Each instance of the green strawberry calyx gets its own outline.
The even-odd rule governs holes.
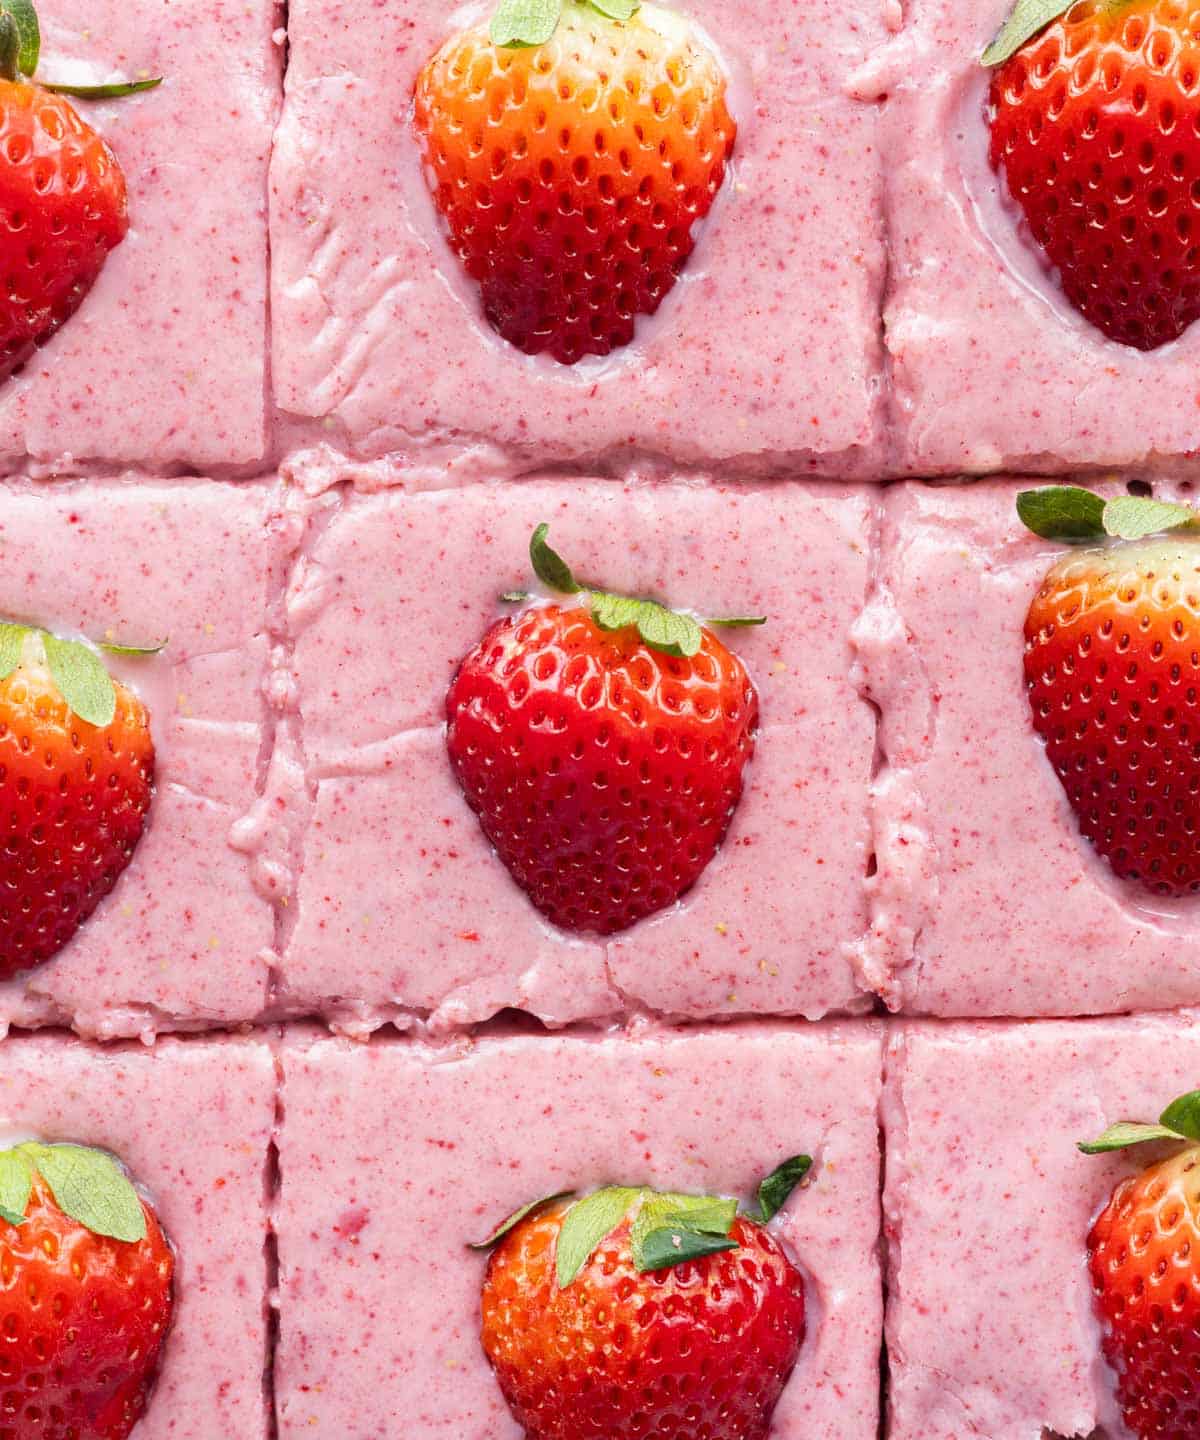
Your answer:
[[[1017,0],[1001,27],[982,54],[980,63],[985,67],[990,68],[1001,65],[1026,43],[1069,9],[1075,0]]]
[[[1017,513],[1027,528],[1042,538],[1070,543],[1093,542],[1107,539],[1138,540],[1162,533],[1200,527],[1200,514],[1189,506],[1138,495],[1122,494],[1107,499],[1089,490],[1074,486],[1048,486],[1019,493],[1016,500]]]
[[[737,1199],[656,1191],[647,1187],[607,1186],[578,1199],[566,1210],[556,1243],[556,1279],[559,1290],[567,1288],[577,1277],[601,1243],[631,1214],[630,1247],[635,1267],[641,1274],[666,1269],[701,1257],[739,1248],[731,1232],[740,1209]],[[812,1166],[811,1156],[799,1155],[787,1158],[759,1183],[755,1205],[744,1217],[760,1226],[769,1223],[787,1202],[793,1190],[804,1181]],[[509,1215],[487,1238],[470,1247],[484,1251],[493,1247],[528,1217],[552,1204],[574,1197],[569,1190],[536,1200]]]
[[[0,0],[0,77],[9,81],[33,78],[40,58],[41,35],[37,12],[31,0]],[[75,98],[90,100],[120,98],[153,89],[162,83],[162,76],[129,81],[112,82],[95,85],[79,85],[38,79],[38,84],[44,89]]]
[[[65,639],[41,628],[0,621],[0,681],[6,679],[22,665],[44,661],[57,687],[73,713],[81,720],[100,728],[112,723],[116,711],[116,693],[113,680],[96,649],[84,641]],[[139,647],[107,642],[97,647],[112,654],[143,656],[157,654],[164,646]]]
[[[676,657],[690,657],[700,650],[703,638],[701,622],[689,614],[671,609],[654,600],[615,594],[576,579],[566,562],[547,542],[548,524],[542,523],[535,528],[530,541],[530,560],[535,576],[554,592],[584,597],[592,619],[602,630],[610,632],[632,627],[650,648]],[[710,619],[705,623],[725,628],[741,628],[766,624],[766,616],[731,616]],[[521,602],[530,598],[526,592],[508,592],[501,598],[506,602]]]
[[[145,1212],[134,1185],[118,1161],[106,1151],[75,1144],[48,1144],[25,1142],[0,1152],[0,1219],[14,1226],[24,1225],[35,1176],[44,1180],[61,1212],[95,1234],[128,1243],[138,1243],[147,1236]]]
[[[1104,1154],[1147,1142],[1168,1140],[1192,1143],[1200,1142],[1200,1090],[1194,1090],[1178,1097],[1165,1108],[1156,1124],[1122,1121],[1111,1126],[1093,1141],[1079,1142],[1077,1147],[1086,1155]]]
[[[565,4],[579,4],[612,21],[625,22],[630,21],[640,8],[640,0],[500,0],[490,22],[489,32],[492,43],[500,48],[527,48],[543,45],[552,38],[561,19]]]

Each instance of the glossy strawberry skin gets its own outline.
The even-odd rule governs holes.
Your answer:
[[[158,1370],[173,1311],[173,1255],[152,1208],[144,1203],[147,1237],[136,1244],[99,1237],[62,1213],[41,1178],[36,1178],[24,1226],[0,1225],[0,1434],[10,1440],[125,1440],[143,1413]]]
[[[659,1271],[639,1275],[632,1263],[628,1220],[611,1233],[567,1289],[556,1286],[554,1260],[563,1211],[561,1206],[522,1222],[492,1253],[482,1290],[482,1344],[512,1412],[532,1440],[759,1440],[768,1433],[773,1410],[796,1361],[805,1333],[804,1280],[768,1231],[739,1217],[731,1233],[740,1248]]]
[[[1102,1328],[1104,1354],[1117,1375],[1117,1394],[1127,1427],[1138,1440],[1193,1440],[1200,1431],[1200,1152],[1190,1148],[1120,1183],[1092,1228],[1088,1241],[1089,1271]]]
[[[632,628],[609,633],[600,630],[584,609],[550,604],[498,622],[464,661],[447,695],[447,744],[452,767],[488,838],[518,883],[542,912],[563,929],[613,933],[672,903],[692,885],[716,852],[741,793],[744,768],[752,753],[758,715],[757,695],[741,662],[706,628],[699,653],[687,659],[668,656],[645,645]]]
[[[109,725],[101,729],[77,719],[43,666],[21,665],[0,683],[0,918],[0,979],[51,958],[71,937],[118,880],[140,839],[152,793],[154,754],[145,707],[127,688],[117,684],[117,712]]]
[[[995,71],[990,92],[991,157],[1074,306],[1110,339],[1149,350],[1178,337],[1200,313],[1200,0],[1135,0],[1112,6],[1100,0],[1080,0]]]
[[[423,144],[433,193],[454,248],[481,289],[485,317],[511,344],[528,353],[547,352],[565,365],[624,346],[633,338],[636,315],[654,313],[693,250],[695,224],[707,214],[722,183],[735,136],[719,65],[698,38],[650,24],[647,13],[619,25],[570,0],[555,35],[544,47],[497,49],[481,27],[454,35],[421,72],[415,91],[415,124]]]
[[[109,147],[66,100],[33,83],[0,81],[0,379],[18,367],[75,312],[96,280],[109,253],[124,239],[128,228],[126,185],[120,166]]]
[[[1026,618],[1024,667],[1033,720],[1085,833],[1119,876],[1139,881],[1154,892],[1175,897],[1200,890],[1200,546],[1185,539],[1146,542],[1069,555],[1050,570]]]

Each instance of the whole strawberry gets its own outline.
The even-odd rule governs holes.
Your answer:
[[[773,1411],[796,1362],[806,1332],[804,1279],[766,1226],[811,1166],[807,1156],[787,1160],[761,1187],[757,1217],[738,1216],[736,1200],[660,1193],[636,1187],[609,1187],[569,1206],[561,1196],[521,1210],[483,1244],[493,1246],[482,1291],[482,1342],[506,1401],[531,1440],[761,1440],[768,1432]]]
[[[566,365],[586,355],[604,355],[632,340],[637,315],[655,312],[693,250],[697,223],[706,216],[722,183],[735,136],[720,65],[694,29],[676,15],[636,0],[504,0],[491,23],[456,33],[424,67],[415,86],[415,120],[436,205],[448,228],[451,243],[481,290],[485,317],[504,338],[526,353],[546,352]]]
[[[1020,495],[1017,505],[1027,526],[1045,537],[1076,540],[1112,537],[1122,542],[1067,555],[1050,569],[1030,607],[1025,625],[1025,678],[1035,726],[1086,835],[1118,874],[1165,896],[1200,891],[1200,692],[1196,657],[1200,650],[1200,536],[1188,533],[1198,517],[1186,507],[1127,496],[1108,501],[1074,487],[1049,487]],[[1155,531],[1176,532],[1148,539]]]
[[[447,696],[447,746],[453,771],[496,852],[538,909],[564,929],[611,933],[673,903],[691,886],[714,856],[737,804],[758,721],[757,694],[742,664],[705,625],[650,601],[630,599],[577,584],[563,560],[546,544],[544,524],[534,532],[530,552],[535,574],[552,589],[580,596],[586,603],[535,605],[494,625],[462,663]],[[727,625],[762,623],[748,618],[712,622]]]
[[[51,958],[71,937],[118,880],[140,839],[152,793],[154,754],[146,708],[128,688],[113,681],[96,653],[84,644],[16,625],[0,625],[0,838],[5,862],[0,887],[0,979]]]
[[[76,1145],[26,1143],[0,1153],[0,1292],[5,1318],[5,1337],[0,1362],[0,1432],[14,1440],[125,1440],[144,1412],[160,1365],[173,1311],[173,1255],[154,1212],[110,1154]]]
[[[151,88],[158,80],[96,86],[67,86],[31,82],[39,57],[40,35],[36,14],[29,0],[6,0],[0,12],[0,212],[4,217],[0,238],[0,380],[10,374],[73,315],[93,285],[110,253],[124,238],[128,228],[126,182],[118,161],[106,143],[81,117],[65,95],[87,98],[111,98]]]
[[[1200,314],[1200,236],[1192,185],[1200,169],[1200,110],[1200,0],[1060,1],[1054,20],[1042,0],[1021,0],[983,60],[997,66],[990,88],[991,157],[1073,305],[1107,337],[1146,351],[1177,338]]]
[[[1089,1271],[1102,1330],[1104,1355],[1116,1375],[1118,1401],[1127,1427],[1138,1440],[1195,1440],[1200,1422],[1200,1147],[1200,1094],[1200,1090],[1180,1097],[1165,1109],[1157,1125],[1119,1123],[1080,1149],[1089,1154],[1106,1153],[1149,1141],[1186,1141],[1188,1146],[1121,1181],[1093,1225],[1087,1241]]]

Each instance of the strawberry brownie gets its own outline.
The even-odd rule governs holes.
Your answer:
[[[645,136],[664,128],[663,146],[684,145],[664,100],[676,74],[657,37],[629,55],[624,31],[614,38],[608,68],[631,66],[604,109],[618,127],[639,104],[637,145],[583,134],[593,122],[578,108],[608,80],[604,64],[591,85],[572,69],[539,107],[541,56],[560,55],[594,32],[608,55],[608,19],[572,0],[558,36],[533,62],[502,51],[530,79],[512,81],[515,108],[488,142],[497,170],[466,184],[480,213],[438,215],[421,163],[429,139],[431,169],[453,167],[459,158],[428,116],[443,106],[464,149],[469,139],[453,116],[479,95],[445,93],[463,65],[488,68],[496,52],[485,37],[491,6],[450,13],[429,6],[298,0],[290,6],[286,99],[271,166],[273,379],[292,445],[327,438],[360,458],[399,452],[411,461],[477,449],[488,464],[511,468],[634,454],[766,472],[867,473],[879,448],[882,379],[878,313],[883,267],[877,108],[847,95],[847,76],[881,34],[876,7],[700,1],[672,14],[647,5],[627,28],[685,40],[719,78],[736,135],[729,167],[692,174],[683,154],[638,237],[621,202],[647,201],[657,180],[647,172],[636,195],[624,196],[622,173],[604,166],[610,148],[632,174],[661,155]],[[527,260],[561,250],[499,302],[482,294],[447,238],[456,229],[460,250],[492,225],[490,208],[509,145],[514,165],[538,131],[575,136],[561,195],[553,190],[557,154],[547,155],[545,222],[572,232],[529,241]],[[618,241],[636,257],[615,300],[607,269],[584,266],[560,310],[574,317],[577,304],[615,308],[623,322],[648,303],[634,294],[643,283],[666,292],[654,314],[637,316],[632,341],[567,363],[503,337],[536,324],[523,314],[542,278],[550,285],[584,253],[603,268]],[[686,252],[693,226],[664,213],[680,185],[699,196],[710,179],[717,187],[710,213],[694,201],[696,248],[672,284],[679,259],[657,253],[662,232]],[[730,130],[711,96],[678,107],[684,126],[712,127],[708,166]],[[477,28],[440,75],[423,73],[458,23]],[[533,204],[535,174],[513,203]],[[586,233],[552,217],[583,215]],[[472,265],[501,269],[496,256],[478,255]],[[554,319],[544,322],[549,347],[557,334]]]
[[[886,497],[878,584],[856,634],[866,692],[881,710],[880,763],[872,801],[876,864],[865,965],[891,1008],[943,1015],[1062,1015],[1166,1009],[1200,1000],[1200,971],[1193,942],[1200,924],[1193,897],[1161,895],[1117,874],[1085,836],[1034,724],[1023,672],[1024,623],[1044,577],[1065,547],[1027,532],[1015,510],[1018,484],[998,480],[962,487],[905,484],[891,489]]]
[[[1102,313],[1140,277],[1161,279],[1161,297],[1194,292],[1194,250],[1185,255],[1195,202],[1175,165],[1191,172],[1183,119],[1189,82],[1185,46],[1160,30],[1165,56],[1147,59],[1139,76],[1131,72],[1156,7],[1143,7],[1123,49],[1119,38],[1101,58],[1089,27],[1101,10],[1083,13],[1075,34],[1056,28],[998,79],[997,151],[1008,156],[1014,174],[990,164],[989,84],[979,59],[1010,10],[1009,0],[913,0],[899,33],[858,76],[862,95],[886,95],[883,124],[890,265],[884,317],[894,390],[895,466],[906,474],[927,475],[1006,470],[1060,471],[1093,466],[1177,468],[1200,447],[1200,405],[1194,380],[1200,357],[1200,329],[1193,325],[1168,343],[1122,333],[1092,306],[1086,319],[1067,294],[1095,294]],[[1166,56],[1180,65],[1182,93],[1170,98]],[[1056,243],[1052,233],[1060,214],[1075,227]],[[1074,79],[1057,69],[1060,50],[1071,57]],[[1128,274],[1112,274],[1104,266],[1127,262]],[[1016,190],[1026,198],[1024,215],[1011,197]],[[1034,233],[1051,245],[1045,254]]]
[[[266,451],[267,161],[281,93],[281,48],[271,40],[282,10],[273,0],[176,0],[156,23],[116,0],[44,0],[40,7],[42,52],[37,79],[87,85],[163,76],[159,88],[123,98],[75,101],[83,119],[106,139],[125,174],[130,227],[77,312],[0,392],[0,459],[10,470],[71,471],[95,462],[136,466],[151,473],[253,466]],[[212,77],[221,76],[217,100]]]
[[[274,1114],[275,1071],[268,1045],[252,1040],[162,1040],[149,1049],[138,1046],[101,1046],[58,1036],[8,1038],[3,1043],[0,1100],[6,1143],[30,1140],[91,1146],[114,1153],[143,1190],[174,1249],[174,1314],[164,1349],[162,1370],[136,1434],[139,1440],[207,1440],[216,1433],[253,1439],[269,1434],[262,1390],[268,1339],[265,1182]],[[6,1386],[13,1383],[11,1350],[5,1362]],[[126,1434],[115,1425],[104,1433]]]
[[[874,511],[865,492],[809,486],[719,489],[552,481],[413,494],[331,491],[307,504],[289,589],[288,621],[294,645],[291,705],[300,734],[301,808],[307,806],[295,905],[288,905],[278,999],[290,1014],[323,1014],[340,1027],[360,1031],[429,1018],[436,1028],[474,1023],[514,1006],[555,1025],[639,1008],[684,1017],[765,1013],[822,1014],[867,1006],[850,949],[865,927],[866,802],[873,752],[873,715],[852,687],[849,629],[866,591]],[[446,750],[447,693],[461,663],[493,623],[522,609],[500,596],[530,586],[530,535],[540,521],[582,576],[628,595],[654,595],[706,617],[765,614],[766,625],[721,632],[756,688],[760,729],[724,842],[682,900],[615,934],[550,925],[501,863],[456,782]]]
[[[0,584],[0,617],[91,642],[163,648],[144,655],[106,654],[106,664],[147,711],[155,780],[142,834],[114,887],[52,958],[0,983],[0,1024],[24,1026],[66,1023],[100,1039],[247,1021],[261,1013],[266,1002],[275,921],[268,873],[254,826],[244,819],[253,806],[267,736],[261,690],[268,659],[268,589],[282,582],[272,551],[270,491],[260,485],[137,481],[36,483],[11,481],[0,488],[0,541],[8,558]]]
[[[877,1258],[879,1159],[877,1144],[880,1034],[870,1021],[789,1029],[753,1025],[682,1031],[645,1029],[602,1037],[511,1034],[461,1042],[447,1052],[407,1039],[376,1039],[366,1046],[292,1033],[284,1043],[279,1204],[280,1339],[275,1371],[280,1435],[377,1436],[394,1430],[398,1416],[448,1434],[517,1439],[523,1428],[511,1417],[481,1345],[481,1290],[487,1258],[468,1249],[516,1208],[555,1191],[590,1192],[613,1183],[744,1198],[781,1159],[806,1152],[813,1167],[770,1228],[807,1282],[806,1336],[775,1413],[774,1435],[876,1436],[881,1297]],[[362,1321],[348,1331],[338,1307],[352,1293]]]
[[[967,1434],[1005,1440],[1036,1436],[1124,1435],[1114,1400],[1112,1375],[1104,1362],[1087,1263],[1089,1229],[1120,1179],[1137,1173],[1146,1160],[1136,1152],[1085,1156],[1076,1143],[1094,1141],[1112,1121],[1148,1121],[1195,1080],[1200,1061],[1196,1016],[1184,1015],[1005,1024],[909,1022],[894,1030],[888,1047],[883,1110],[887,1166],[884,1206],[889,1252],[887,1339],[892,1440],[959,1440]]]

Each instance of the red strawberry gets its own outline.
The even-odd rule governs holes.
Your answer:
[[[1051,568],[1029,610],[1025,626],[1025,676],[1035,725],[1086,835],[1121,878],[1136,879],[1158,894],[1179,895],[1200,890],[1200,561],[1200,542],[1183,534],[1070,553]],[[1064,531],[1042,523],[1045,515],[1075,508],[1078,522],[1072,537],[1114,535],[1143,536],[1149,531],[1193,524],[1197,517],[1187,508],[1124,496],[1108,503],[1075,487],[1051,487],[1019,496],[1023,518],[1038,534],[1063,537]]]
[[[1121,1181],[1093,1225],[1087,1241],[1089,1271],[1102,1330],[1104,1355],[1117,1376],[1117,1396],[1127,1428],[1139,1440],[1194,1440],[1200,1432],[1200,1147],[1200,1092],[1190,1092],[1170,1104],[1157,1125],[1120,1123],[1080,1149],[1089,1154],[1104,1153],[1147,1141],[1187,1140],[1188,1147]]]
[[[568,1207],[560,1198],[521,1211],[484,1244],[497,1246],[489,1261],[482,1294],[482,1343],[510,1409],[532,1440],[762,1440],[805,1336],[805,1281],[766,1225],[812,1163],[802,1156],[789,1161],[764,1182],[759,1216],[739,1218],[734,1200],[664,1194],[631,1187],[610,1187]]]
[[[12,1440],[124,1440],[144,1413],[160,1364],[173,1310],[173,1255],[154,1212],[109,1154],[73,1145],[24,1144],[0,1153],[0,1291],[4,1314],[4,1341],[0,1349],[0,1434]]]
[[[736,130],[725,104],[725,78],[714,56],[693,28],[669,12],[631,0],[563,0],[549,6],[505,0],[489,27],[477,25],[453,36],[426,65],[415,86],[415,122],[437,206],[448,227],[451,244],[481,289],[485,317],[502,336],[528,354],[545,351],[567,365],[588,354],[604,355],[632,340],[636,315],[655,312],[693,250],[695,231],[721,186]]]
[[[998,63],[990,88],[991,156],[1073,305],[1110,339],[1148,350],[1178,337],[1200,314],[1200,87],[1200,0],[1126,0],[1116,5],[1097,0],[1062,0],[1059,17],[1045,26],[1046,9],[1034,0],[1020,0],[1012,18],[985,56],[985,63]]]
[[[122,241],[128,228],[126,185],[120,165],[104,140],[84,121],[64,95],[108,98],[151,88],[158,80],[91,87],[56,86],[29,82],[38,61],[38,25],[31,6],[26,3],[0,16],[0,255],[0,380],[12,373],[76,311],[97,278],[109,253]]]
[[[152,792],[154,754],[146,708],[128,688],[113,682],[96,654],[84,645],[20,627],[0,625],[0,845],[5,861],[0,889],[0,979],[49,959],[68,941],[125,869],[141,835]]]
[[[691,886],[714,856],[737,804],[758,721],[757,694],[742,664],[707,627],[649,601],[632,600],[577,585],[563,561],[545,544],[545,525],[535,531],[530,551],[536,574],[552,588],[584,596],[585,606],[540,605],[497,623],[463,662],[447,697],[447,746],[454,773],[495,850],[537,907],[562,928],[611,933],[673,903]],[[761,623],[756,620],[725,620],[718,624]]]

